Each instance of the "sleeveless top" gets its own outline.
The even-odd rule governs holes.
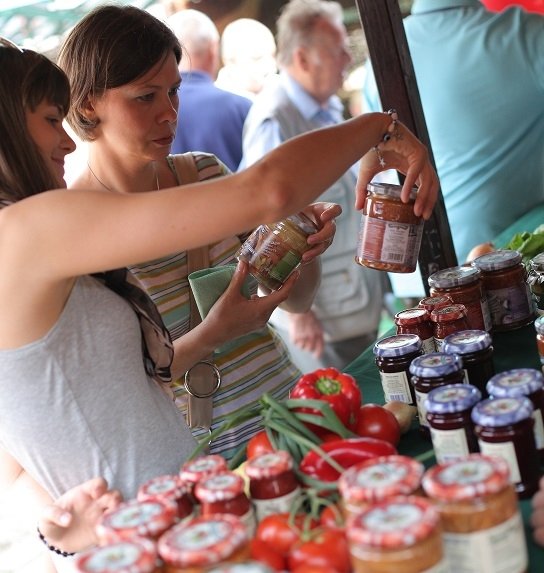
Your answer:
[[[271,327],[267,327],[230,351],[214,355],[214,361],[222,373],[222,386],[213,399],[213,414],[212,431],[221,425],[227,416],[238,413],[249,407],[256,405],[263,393],[267,392],[277,399],[287,398],[289,391],[301,374],[291,361],[284,344]],[[190,318],[189,286],[187,270],[187,252],[180,253],[128,268],[156,304],[173,340],[189,332]],[[260,418],[254,418],[228,430],[212,443],[210,452],[219,453],[228,458],[243,444],[263,427]],[[245,237],[232,236],[209,246],[210,267],[236,262],[235,255]],[[202,153],[193,153],[200,181],[222,176],[229,173],[228,168],[213,155]],[[187,407],[187,394],[184,389],[182,380],[173,382],[177,405],[184,414]],[[204,436],[207,431],[196,427],[193,431],[197,439]],[[169,163],[175,174],[174,164],[171,157]],[[253,282],[253,294],[257,291],[257,283]]]

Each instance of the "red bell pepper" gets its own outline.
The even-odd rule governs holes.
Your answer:
[[[361,437],[357,438],[342,439],[321,444],[319,447],[341,466],[346,469],[365,460],[381,456],[393,455],[397,453],[396,448],[387,441],[375,438]],[[299,466],[300,471],[311,477],[322,481],[333,482],[339,478],[340,472],[335,468],[317,451],[311,449],[302,459]]]
[[[296,399],[318,399],[327,402],[341,422],[349,429],[355,428],[362,397],[360,389],[356,381],[351,375],[341,372],[334,367],[318,369],[310,373],[304,374],[297,382],[291,391],[290,397]],[[314,414],[320,414],[316,410],[309,408],[299,410]]]

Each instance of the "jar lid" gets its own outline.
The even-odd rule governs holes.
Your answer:
[[[501,427],[519,422],[531,417],[533,410],[532,402],[527,397],[507,397],[503,398],[489,398],[477,403],[474,407],[471,413],[472,420],[476,424],[487,427]]]
[[[409,495],[419,488],[424,470],[424,466],[419,462],[409,457],[401,455],[390,455],[366,460],[348,468],[341,475],[338,482],[338,488],[344,501],[348,503],[372,502],[399,495]]]
[[[451,305],[453,301],[449,295],[438,295],[424,298],[419,301],[418,306],[425,309],[430,313],[433,309]]]
[[[489,348],[493,342],[491,336],[488,332],[481,330],[462,330],[449,335],[444,338],[443,343],[442,350],[447,353],[454,353],[463,355],[480,351]]]
[[[395,496],[375,503],[353,517],[347,530],[348,541],[356,546],[361,546],[381,548],[396,548],[412,546],[430,536],[439,524],[439,514],[431,502],[421,497],[413,496]]]
[[[157,552],[154,541],[140,537],[134,537],[129,540],[114,541],[106,545],[93,548],[78,555],[75,561],[76,570],[82,573],[152,573],[156,570],[157,562]]]
[[[176,521],[178,509],[176,503],[171,500],[154,498],[145,501],[131,500],[122,503],[116,508],[103,515],[96,527],[97,536],[105,542],[123,539],[129,539],[135,536],[157,537],[173,525]]]
[[[464,318],[467,314],[466,307],[461,304],[454,304],[444,307],[436,308],[432,311],[430,315],[431,321],[439,323],[452,321],[457,320]]]
[[[273,570],[262,563],[254,561],[246,561],[239,563],[234,563],[219,565],[208,570],[208,573],[274,573]]]
[[[486,389],[489,395],[495,397],[511,397],[526,396],[543,388],[544,384],[544,375],[541,371],[530,368],[513,369],[499,373],[490,378],[486,385]]]
[[[397,325],[402,325],[419,324],[426,321],[430,320],[429,313],[423,308],[409,308],[401,311],[395,314],[394,321]]]
[[[428,283],[431,288],[449,288],[469,284],[476,281],[480,278],[481,273],[477,268],[470,266],[456,266],[437,271],[428,277]]]
[[[544,315],[540,316],[535,320],[534,325],[535,329],[538,334],[544,334]]]
[[[137,500],[142,501],[154,498],[166,498],[176,500],[188,493],[188,487],[181,479],[178,475],[163,475],[151,479],[147,481],[139,487],[137,494]]]
[[[472,261],[472,265],[484,272],[505,269],[519,264],[522,260],[522,256],[518,251],[512,250],[497,250],[481,255]]]
[[[424,474],[422,482],[423,488],[429,497],[445,501],[460,501],[496,493],[510,484],[508,463],[501,457],[490,457],[480,454],[470,454],[466,457],[456,460],[452,460],[432,467]]]
[[[382,357],[396,357],[405,355],[420,351],[422,346],[422,342],[418,335],[412,334],[400,334],[387,337],[377,341],[374,346],[373,351],[375,356]]]
[[[228,514],[218,514],[208,517],[202,516],[177,524],[161,536],[158,542],[158,553],[167,565],[179,567],[200,567],[215,564],[228,558],[239,549],[248,541],[247,530],[241,519],[236,516]]]
[[[402,186],[397,184],[380,182],[372,182],[367,185],[368,192],[377,195],[381,195],[400,200],[401,190],[402,192]],[[418,191],[417,187],[413,187],[410,193],[409,201],[415,201]]]
[[[189,460],[182,465],[179,474],[182,480],[186,482],[195,483],[204,477],[222,471],[227,471],[228,469],[226,459],[219,455],[215,454],[202,456],[194,460]]]
[[[435,352],[416,357],[410,364],[409,370],[412,375],[422,378],[433,378],[445,376],[462,370],[462,361],[461,357],[455,354],[449,354],[442,352]]]
[[[455,383],[436,388],[430,391],[425,399],[425,407],[428,412],[440,414],[444,414],[461,412],[472,408],[475,404],[481,400],[481,393],[478,388],[469,384],[461,383]]]
[[[291,222],[301,229],[305,234],[312,234],[317,232],[318,228],[314,221],[309,218],[305,213],[301,212],[287,217],[286,220]]]
[[[247,476],[253,479],[260,479],[274,477],[293,469],[293,460],[289,452],[283,450],[279,450],[274,452],[259,455],[247,461],[244,469]]]
[[[241,476],[233,472],[228,471],[211,475],[202,479],[196,484],[194,492],[196,498],[201,502],[213,503],[217,501],[230,500],[238,496],[244,492],[244,488],[245,482]]]

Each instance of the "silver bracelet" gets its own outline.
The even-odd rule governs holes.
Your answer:
[[[382,137],[381,141],[375,146],[372,149],[376,154],[381,167],[385,167],[386,163],[384,158],[379,147],[380,145],[384,145],[393,137],[398,140],[402,137],[398,131],[398,115],[396,110],[393,108],[386,113],[391,117],[391,123],[388,128],[386,132]]]

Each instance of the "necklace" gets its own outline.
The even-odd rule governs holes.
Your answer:
[[[113,189],[107,186],[95,173],[91,167],[88,161],[87,160],[87,165],[90,172],[99,184],[107,190],[113,193]],[[156,164],[154,162],[153,166],[156,184],[156,190],[160,190],[159,180],[158,173],[156,168]]]

